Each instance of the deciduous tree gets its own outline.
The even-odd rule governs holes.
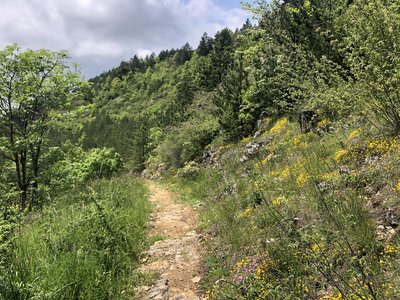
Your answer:
[[[52,52],[45,50],[35,51],[31,50],[21,51],[16,44],[5,47],[0,53],[0,156],[12,162],[15,177],[9,184],[15,184],[20,193],[20,207],[23,211],[28,205],[30,210],[37,194],[40,177],[40,160],[43,150],[45,131],[53,110],[59,109],[66,105],[76,93],[79,81],[79,75],[71,70],[67,63],[67,52]]]

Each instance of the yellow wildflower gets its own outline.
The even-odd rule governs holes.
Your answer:
[[[244,210],[239,213],[238,218],[244,218],[251,217],[253,215],[254,211],[255,210],[251,207],[248,208]]]
[[[360,133],[361,133],[361,129],[356,129],[350,133],[347,139],[348,143],[349,142],[353,140],[358,137],[359,137]]]
[[[269,174],[271,177],[275,177],[279,176],[280,172],[279,170],[274,170],[269,173]]]
[[[324,180],[331,180],[337,177],[338,176],[338,172],[337,171],[333,171],[331,172],[322,174],[321,178]]]
[[[317,123],[317,127],[320,128],[325,126],[329,124],[330,122],[331,121],[327,118],[326,118],[322,120]]]
[[[241,143],[246,144],[251,141],[251,137],[245,137],[247,138],[243,138],[241,141]]]
[[[396,191],[399,192],[400,192],[400,179],[398,179],[396,187]]]
[[[289,177],[290,175],[290,171],[289,167],[286,166],[280,173],[280,177],[281,179],[285,179]]]
[[[371,154],[377,155],[381,155],[386,153],[391,149],[392,145],[392,141],[388,139],[374,139],[376,140],[369,141],[367,145],[367,148]]]
[[[299,149],[303,149],[307,147],[307,143],[305,139],[303,138],[305,135],[306,134],[301,134],[294,137],[293,136],[292,142],[295,147]]]
[[[255,275],[257,279],[262,279],[264,276],[266,272],[268,266],[266,261],[263,262],[257,267],[255,271]]]
[[[313,244],[311,247],[313,252],[315,253],[319,253],[320,252],[320,248],[317,244]]]
[[[293,137],[292,141],[294,145],[297,145],[301,143],[302,134],[296,136],[294,137]]]
[[[296,179],[296,183],[299,187],[303,187],[308,183],[310,178],[308,178],[310,177],[306,174],[303,173],[299,175]]]
[[[216,152],[222,152],[230,149],[233,148],[234,144],[226,144],[228,145],[219,146],[221,147],[217,148]]]
[[[288,166],[287,165],[284,169],[280,170],[274,170],[270,172],[270,176],[275,177],[279,177],[280,181],[281,180],[287,179],[290,175],[290,170]]]
[[[242,259],[236,263],[236,268],[232,270],[234,274],[237,270],[238,270],[242,268],[244,266],[250,263],[250,258],[248,257],[246,257]]]
[[[338,295],[331,298],[333,300],[338,300],[343,299],[342,295],[340,292],[337,294]]]
[[[384,252],[388,254],[392,254],[396,252],[396,249],[393,245],[389,244],[385,247]]]
[[[334,156],[334,158],[337,163],[341,162],[344,157],[348,154],[348,150],[344,149],[337,151]]]
[[[272,134],[276,134],[280,133],[284,130],[288,123],[288,119],[287,118],[283,118],[279,120],[275,123],[275,124],[270,130],[271,135]]]
[[[284,196],[280,196],[272,200],[272,204],[275,206],[279,206],[281,203],[285,203],[287,202],[287,198]]]
[[[215,288],[214,288],[207,290],[205,295],[205,299],[210,300],[215,299],[216,293]]]
[[[268,162],[273,158],[273,153],[270,153],[270,154],[266,156],[266,157],[262,159],[261,164],[264,165]]]

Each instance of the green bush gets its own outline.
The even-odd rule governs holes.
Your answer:
[[[195,117],[190,119],[179,127],[172,130],[160,144],[156,150],[157,155],[159,160],[164,163],[169,167],[179,168],[198,157],[202,154],[206,145],[208,145],[216,134],[218,129],[218,123],[216,119],[211,116],[204,116],[202,117]]]
[[[356,0],[349,8],[346,13],[346,26],[345,24],[346,36],[345,42],[347,61],[351,68],[351,70],[362,86],[360,90],[365,100],[365,105],[376,114],[376,119],[383,122],[386,130],[389,129],[396,133],[400,133],[400,101],[398,92],[400,71],[400,35],[398,31],[393,29],[400,27],[400,17],[399,13],[400,5],[398,1],[394,0],[376,0],[372,1]]]
[[[52,188],[57,187],[61,189],[69,188],[72,186],[78,185],[87,180],[98,178],[109,178],[114,174],[121,170],[122,170],[123,164],[121,157],[113,148],[103,148],[101,149],[95,148],[85,152],[81,147],[70,144],[66,144],[61,148],[53,148],[53,151],[49,155],[48,160],[55,162],[49,167],[49,171],[47,174],[47,182]]]
[[[121,157],[114,149],[106,148],[99,149],[95,148],[90,150],[85,158],[83,164],[83,168],[86,174],[85,179],[109,177],[122,169],[122,161]]]

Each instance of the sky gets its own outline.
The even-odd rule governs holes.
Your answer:
[[[241,27],[247,18],[251,18],[249,13],[241,9],[240,0],[1,0],[0,5],[1,14],[0,23],[0,48],[12,43],[16,43],[23,49],[48,49],[53,51],[68,50],[72,62],[80,63],[81,73],[88,79],[118,65],[123,60],[127,60],[136,54],[142,57],[153,52],[157,54],[162,50],[182,47],[187,41],[195,49],[203,33],[206,32],[211,36],[223,28],[227,27],[233,30]]]

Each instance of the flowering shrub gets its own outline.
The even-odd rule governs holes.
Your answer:
[[[270,133],[273,134],[278,134],[284,131],[286,128],[288,124],[288,120],[287,118],[283,118],[279,120],[278,120],[272,128],[270,129]]]
[[[295,148],[301,149],[306,148],[307,145],[305,137],[306,137],[306,134],[301,134],[294,136],[291,141]]]
[[[282,195],[272,200],[272,203],[274,206],[278,206],[283,203],[286,203],[288,199],[284,196],[282,196]]]
[[[290,170],[288,166],[285,166],[283,169],[279,170],[275,170],[270,173],[270,174],[272,177],[276,177],[281,180],[284,180],[290,177]]]
[[[347,138],[347,141],[350,142],[359,137],[362,131],[359,127],[358,129],[353,130],[349,135]]]
[[[344,149],[340,149],[342,150],[337,151],[334,156],[335,161],[338,163],[342,162],[346,157],[349,154],[348,150]]]
[[[310,178],[307,174],[301,173],[296,179],[296,184],[300,187],[304,187],[309,182]]]
[[[250,207],[248,207],[248,208],[244,210],[239,213],[238,218],[246,218],[251,217],[254,213],[254,208]]]
[[[266,255],[256,255],[258,256],[246,257],[237,262],[235,266],[231,271],[232,278],[233,284],[245,286],[249,284],[251,279],[263,280],[267,270],[271,265],[271,263]]]
[[[392,146],[393,141],[389,139],[387,139],[379,138],[368,142],[367,145],[367,151],[372,155],[383,155],[387,153],[390,149]]]

